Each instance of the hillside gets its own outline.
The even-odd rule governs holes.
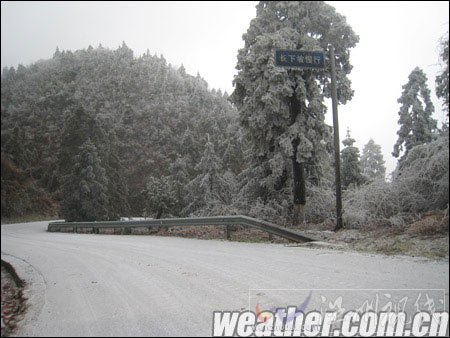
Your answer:
[[[194,167],[203,155],[206,142],[210,140],[217,156],[223,160],[220,175],[227,173],[226,177],[231,180],[242,171],[243,159],[236,111],[227,100],[227,94],[208,89],[208,85],[201,77],[188,75],[182,66],[177,69],[167,63],[163,56],[153,56],[148,53],[135,58],[132,51],[124,44],[116,50],[105,49],[101,47],[75,51],[56,51],[52,59],[39,61],[26,67],[3,69],[1,93],[2,136],[2,151],[20,168],[33,177],[38,185],[53,195],[56,200],[61,200],[61,159],[61,143],[70,113],[80,107],[93,116],[105,135],[102,146],[108,144],[108,152],[116,154],[119,160],[120,173],[128,192],[125,197],[130,207],[129,214],[141,215],[153,207],[145,204],[146,185],[151,178],[166,179],[171,182],[188,183],[201,173]],[[170,214],[180,214],[186,208],[185,193],[173,186],[176,202]],[[6,194],[2,184],[2,196]],[[109,177],[112,182],[118,178]]]

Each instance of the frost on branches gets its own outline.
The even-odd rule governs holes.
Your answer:
[[[437,122],[431,117],[434,111],[434,107],[430,98],[430,91],[426,84],[427,78],[423,71],[417,66],[409,76],[407,85],[402,86],[403,90],[401,97],[397,100],[401,105],[398,123],[400,126],[398,133],[398,139],[394,147],[393,156],[397,158],[400,156],[400,152],[404,150],[404,154],[400,161],[406,156],[410,149],[417,145],[423,144],[432,141],[433,134],[437,127]]]
[[[352,185],[358,186],[363,183],[364,179],[362,174],[362,170],[359,158],[359,149],[353,145],[356,141],[350,137],[350,132],[351,131],[347,130],[347,137],[343,140],[344,148],[341,152],[341,160],[342,164],[341,168],[342,174],[342,187],[345,189]]]
[[[446,35],[447,35],[446,39],[443,39],[440,46],[441,49],[440,54],[440,59],[443,68],[441,73],[437,76],[435,80],[436,86],[436,93],[437,97],[443,100],[443,104],[448,116],[449,110],[449,44],[448,31]]]
[[[370,139],[368,143],[364,146],[360,161],[362,169],[362,173],[366,181],[370,181],[378,179],[384,179],[386,169],[384,165],[385,163],[384,159],[382,154],[380,145],[376,144],[373,139]]]
[[[264,203],[286,192],[286,186],[292,191],[293,186],[295,191],[289,193],[295,204],[304,204],[305,191],[300,191],[304,196],[298,196],[300,185],[305,186],[305,172],[308,166],[319,165],[318,159],[325,150],[325,144],[329,137],[329,130],[324,121],[325,110],[324,97],[330,97],[331,92],[329,71],[293,70],[276,67],[274,61],[274,53],[276,49],[319,51],[328,51],[328,44],[333,44],[337,55],[336,59],[338,98],[341,104],[352,98],[353,93],[347,76],[352,68],[349,61],[351,48],[355,46],[359,39],[347,23],[344,16],[337,13],[333,7],[323,2],[262,1],[257,6],[257,16],[251,22],[246,34],[242,35],[246,45],[239,51],[237,67],[238,73],[234,80],[235,89],[230,98],[239,110],[240,120],[253,148],[255,162],[253,166],[254,175],[258,175],[258,183],[263,191],[261,197]]]

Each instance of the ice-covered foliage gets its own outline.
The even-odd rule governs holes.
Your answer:
[[[39,61],[26,67],[22,66],[3,70],[1,92],[2,139],[1,146],[2,153],[16,164],[59,201],[61,196],[61,179],[70,167],[70,160],[88,135],[97,148],[108,179],[108,188],[110,204],[117,217],[130,215],[129,206],[133,215],[142,215],[146,208],[145,187],[150,177],[167,177],[176,192],[177,202],[171,214],[180,215],[185,206],[185,185],[198,175],[195,167],[203,154],[208,134],[218,157],[223,161],[223,174],[229,169],[237,176],[247,164],[242,160],[246,145],[242,138],[235,109],[228,100],[228,94],[208,89],[208,84],[200,75],[190,76],[183,67],[176,69],[169,64],[163,56],[152,55],[148,52],[136,57],[131,49],[123,44],[118,49],[112,50],[101,47],[72,51],[56,51],[52,59]],[[95,122],[85,116],[74,124],[65,120],[66,112],[73,112],[80,108],[94,117]],[[68,133],[65,126],[74,125],[72,134]]]
[[[412,219],[417,215],[431,210],[447,208],[449,203],[449,142],[448,137],[439,137],[435,141],[413,147],[394,173],[392,183],[379,179],[360,187],[347,190],[344,195],[344,221],[347,227],[356,227],[373,224],[396,225],[402,225]]]
[[[105,220],[109,219],[109,212],[108,181],[104,167],[103,167],[96,148],[93,142],[88,138],[79,148],[79,150],[71,162],[71,167],[67,174],[62,177],[62,184],[63,198],[61,202],[61,215],[68,221],[92,221]]]
[[[384,165],[385,163],[381,150],[381,146],[375,143],[373,139],[370,139],[368,143],[364,146],[360,160],[362,171],[363,176],[366,181],[370,181],[378,179],[384,179],[386,169]]]
[[[399,202],[397,192],[393,184],[382,179],[378,179],[359,187],[353,187],[345,191],[343,197],[343,216],[344,226],[348,228],[358,227],[375,224],[380,225],[390,224],[389,220],[393,217],[401,212],[401,208]]]
[[[362,174],[362,170],[360,161],[359,156],[359,149],[353,145],[355,141],[352,137],[351,139],[349,130],[347,130],[347,137],[343,140],[344,148],[341,152],[341,173],[342,185],[343,189],[347,188],[351,185],[359,185],[363,183],[364,179]]]
[[[234,204],[240,211],[240,213],[247,214],[254,217],[283,224],[291,225],[293,220],[292,215],[292,178],[290,173],[288,173],[284,187],[278,190],[269,190],[271,194],[264,194],[268,190],[260,182],[268,182],[261,179],[263,171],[261,166],[255,166],[244,170],[238,178],[240,184],[239,193]],[[306,189],[307,195],[303,218],[304,222],[322,222],[334,217],[335,213],[335,199],[333,182],[334,178],[333,174],[334,172],[328,156],[324,156],[321,160],[319,168],[310,166],[306,172],[307,178]],[[261,197],[266,195],[266,200]]]
[[[155,178],[157,177],[150,177],[147,182],[144,195],[146,202],[146,206],[145,211],[148,216],[151,216],[157,219],[161,218],[162,215],[171,215],[175,206],[177,202],[176,196],[176,192],[172,184],[172,181],[167,177]]]
[[[94,220],[115,220],[128,213],[129,207],[127,199],[128,195],[127,187],[123,177],[124,169],[118,154],[117,147],[118,141],[113,130],[102,124],[95,114],[80,106],[70,107],[65,115],[64,125],[58,151],[51,160],[54,164],[50,187],[52,188],[56,186],[63,187],[61,196],[63,200],[61,204],[62,217],[70,217],[71,220],[77,220],[77,212],[80,221],[86,218],[81,209],[70,211],[62,207],[68,202],[64,200],[71,197],[66,195],[70,188],[76,189],[75,181],[68,184],[67,180],[72,180],[81,179],[82,175],[74,173],[80,152],[85,146],[89,145],[89,149],[94,149],[95,154],[94,158],[97,157],[105,176],[105,194],[107,194],[107,200],[104,204],[107,210],[106,213],[96,213],[97,216],[103,215],[103,219],[98,218]]]
[[[394,146],[392,155],[398,158],[404,150],[403,157],[408,153],[410,149],[417,145],[429,142],[433,139],[433,135],[437,127],[437,122],[431,117],[434,111],[434,107],[430,97],[430,91],[427,86],[427,78],[424,72],[417,66],[411,73],[408,78],[408,83],[404,85],[402,94],[398,101],[401,105],[399,113],[399,117],[398,124],[401,126],[397,133],[399,138]]]
[[[217,156],[213,145],[209,140],[205,146],[204,153],[195,169],[198,173],[196,177],[187,184],[186,189],[187,193],[185,197],[186,205],[183,213],[190,214],[195,212],[210,215],[217,212],[218,207],[230,205],[236,192],[237,184],[234,174],[230,171],[225,171],[223,168],[222,160]]]
[[[235,89],[231,97],[239,111],[241,123],[251,144],[253,153],[253,173],[249,173],[252,190],[258,190],[264,205],[276,195],[284,192],[283,188],[287,187],[292,170],[292,160],[309,165],[319,165],[318,154],[325,152],[325,144],[329,137],[329,128],[324,122],[325,107],[323,97],[330,97],[330,75],[327,67],[324,71],[294,70],[277,67],[274,61],[274,53],[276,49],[304,50],[318,50],[327,51],[330,43],[334,45],[336,52],[338,96],[340,102],[344,103],[352,97],[353,93],[347,76],[352,68],[349,61],[351,48],[355,46],[359,38],[346,22],[345,17],[337,13],[333,7],[323,2],[297,1],[261,1],[257,6],[257,14],[244,36],[245,46],[238,52],[237,75],[234,80]],[[294,115],[290,108],[293,104],[292,97],[299,103],[299,108]]]
[[[442,63],[442,70],[440,74],[436,78],[436,93],[437,97],[443,100],[443,104],[448,116],[449,110],[449,42],[448,31],[445,38],[447,39],[443,39],[440,46],[441,48],[440,54],[440,58]]]
[[[288,219],[286,213],[289,207],[287,204],[288,203],[286,200],[285,205],[277,203],[272,200],[265,202],[259,197],[251,206],[250,210],[248,212],[248,216],[252,217],[273,222],[280,224],[283,224]]]
[[[305,222],[314,223],[318,223],[326,221],[326,220],[335,219],[336,215],[336,201],[334,188],[331,183],[321,182],[320,185],[307,184],[308,196],[306,205],[305,210],[304,218]]]
[[[412,149],[394,174],[394,183],[399,195],[399,199],[402,207],[402,211],[416,213],[445,208],[449,202],[449,141],[448,136],[443,136],[429,143],[417,146]]]

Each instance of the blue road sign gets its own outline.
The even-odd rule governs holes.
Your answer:
[[[321,69],[325,68],[325,57],[323,52],[315,51],[309,51],[287,50],[275,50],[275,65],[281,67],[294,68],[317,69]]]

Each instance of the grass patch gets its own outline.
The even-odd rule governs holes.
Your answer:
[[[396,255],[405,255],[415,257],[422,257],[432,259],[442,259],[448,257],[449,253],[449,249],[444,237],[442,238],[436,238],[432,240],[414,239],[415,238],[408,239],[403,236],[394,238],[378,238],[371,241],[366,239],[351,246],[356,250],[356,251],[375,254]]]
[[[414,249],[414,245],[412,242],[408,241],[403,241],[396,239],[392,242],[382,243],[379,247],[376,247],[376,252],[381,253],[388,255],[407,255],[411,253]]]

